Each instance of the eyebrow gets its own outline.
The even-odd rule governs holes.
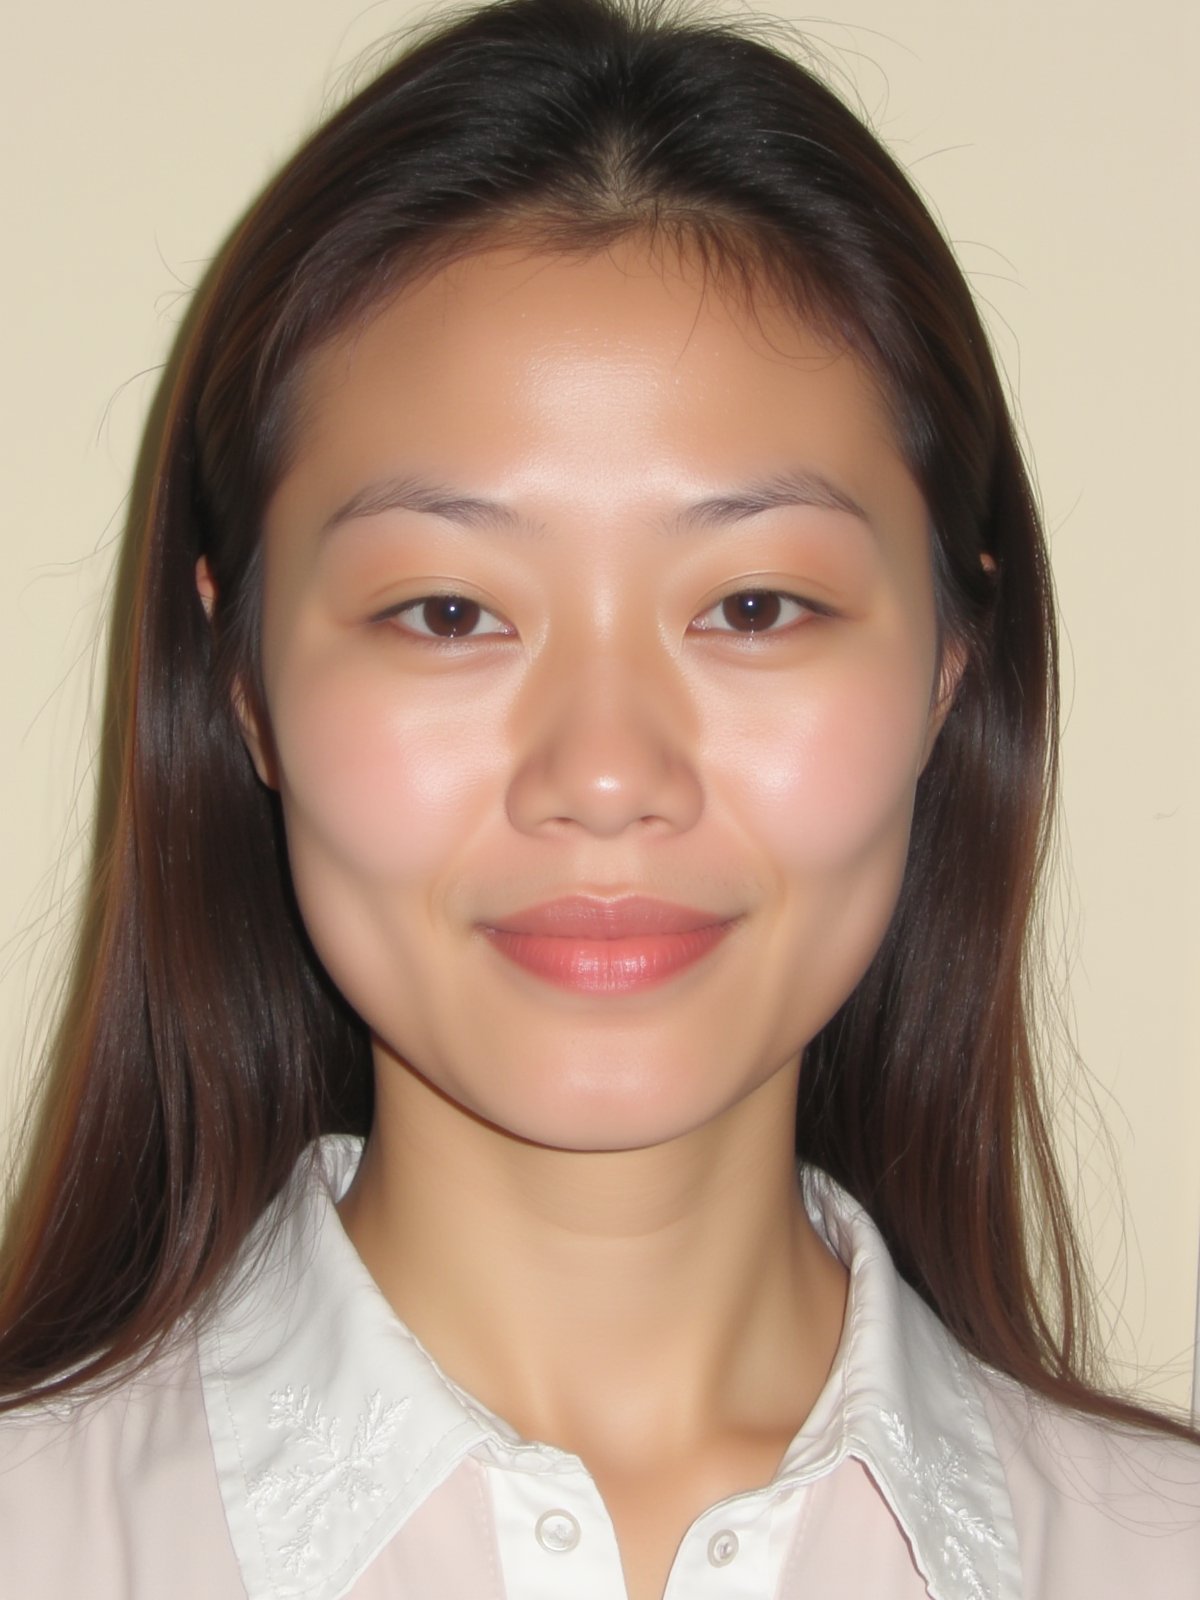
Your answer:
[[[319,532],[322,539],[346,523],[400,509],[436,515],[469,528],[501,531],[544,539],[545,528],[527,521],[503,502],[465,495],[454,489],[412,476],[398,476],[371,483],[361,488],[328,517]],[[796,468],[747,485],[727,494],[710,497],[685,507],[663,520],[663,532],[710,529],[735,523],[768,510],[800,506],[814,507],[846,513],[873,527],[864,509],[850,494],[822,473]]]
[[[748,485],[730,494],[708,498],[683,509],[670,521],[677,526],[706,528],[734,523],[761,512],[786,507],[805,506],[838,511],[854,516],[870,527],[870,520],[862,506],[845,490],[823,474],[800,469],[781,473],[764,481]]]
[[[472,528],[495,528],[516,532],[537,532],[510,507],[501,502],[468,496],[450,488],[410,476],[385,479],[365,486],[354,494],[329,517],[320,529],[323,538],[345,523],[396,510],[404,510],[436,515]]]

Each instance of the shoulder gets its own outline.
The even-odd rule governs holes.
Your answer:
[[[1200,1600],[1200,1447],[1166,1435],[1081,1415],[1031,1393],[1015,1382],[987,1369],[977,1373],[999,1460],[1007,1482],[1018,1540],[1025,1600],[1046,1600],[1066,1594],[1087,1593],[1094,1600],[1143,1593],[1157,1600]]]
[[[14,1590],[54,1600],[85,1593],[97,1600],[241,1592],[218,1493],[193,1339],[140,1372],[99,1393],[36,1404],[0,1416],[0,1539],[6,1578]]]

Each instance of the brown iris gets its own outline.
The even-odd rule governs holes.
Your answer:
[[[452,638],[471,631],[478,622],[481,611],[479,604],[461,596],[445,595],[431,597],[425,600],[421,607],[422,624],[437,637]]]
[[[722,603],[723,620],[737,629],[743,624],[750,624],[749,632],[768,627],[778,621],[781,605],[781,597],[772,591],[745,591],[727,597]]]

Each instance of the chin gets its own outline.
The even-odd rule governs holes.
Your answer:
[[[718,1121],[750,1096],[763,1080],[712,1087],[700,1097],[693,1073],[665,1082],[642,1072],[607,1077],[603,1083],[545,1085],[521,1097],[521,1104],[507,1098],[503,1105],[491,1097],[463,1105],[463,1109],[501,1133],[525,1143],[555,1150],[597,1153],[657,1148],[679,1141]]]

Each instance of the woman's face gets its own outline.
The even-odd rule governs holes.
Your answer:
[[[441,271],[317,354],[303,378],[296,454],[266,512],[263,667],[269,728],[247,728],[260,773],[280,790],[296,892],[312,940],[333,978],[373,1030],[378,1073],[414,1071],[468,1111],[522,1138],[563,1148],[628,1148],[666,1141],[712,1120],[784,1070],[852,989],[879,945],[900,888],[917,780],[943,713],[925,505],[895,448],[881,402],[859,364],[768,303],[749,315],[686,265],[667,271],[636,242],[587,259],[491,250]],[[576,981],[527,969],[487,929],[528,907],[571,895],[657,897],[731,923],[690,965],[623,988],[586,987],[590,948],[556,944]],[[643,970],[633,944],[620,972]]]

